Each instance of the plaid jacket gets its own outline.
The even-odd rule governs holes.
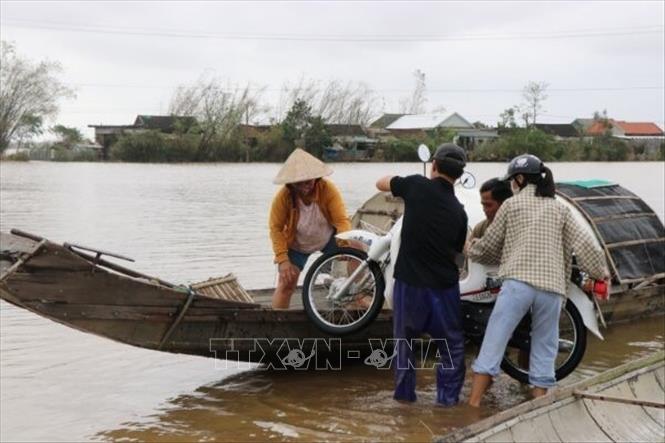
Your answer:
[[[500,264],[499,276],[505,279],[514,279],[522,281],[542,290],[559,294],[565,296],[571,273],[573,251],[579,266],[593,278],[600,279],[608,274],[604,252],[596,246],[589,234],[576,222],[569,208],[554,199],[535,196],[535,185],[529,185],[517,194],[504,202],[483,237],[471,245],[468,255],[471,259],[483,264]]]

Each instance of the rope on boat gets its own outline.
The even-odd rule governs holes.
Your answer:
[[[187,287],[188,296],[178,315],[174,321],[164,335],[159,344],[157,349],[161,350],[166,342],[167,342],[173,333],[184,317],[195,297],[196,293],[191,287]]]

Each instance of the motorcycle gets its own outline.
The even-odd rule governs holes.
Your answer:
[[[358,229],[338,234],[337,239],[359,241],[367,246],[367,252],[354,248],[343,247],[334,252],[321,255],[310,267],[304,280],[302,298],[304,309],[308,317],[320,330],[331,335],[342,336],[355,333],[367,327],[376,318],[385,303],[389,309],[392,303],[393,270],[400,244],[402,221],[401,216],[385,235]],[[587,329],[601,339],[593,298],[594,283],[575,268],[559,323],[560,339],[555,372],[557,380],[563,379],[577,367],[585,353],[587,338]],[[501,281],[497,276],[495,267],[487,266],[468,260],[466,276],[459,281],[464,328],[466,338],[477,345],[481,344],[489,318],[501,287]],[[501,366],[505,372],[522,383],[528,383],[528,358],[530,346],[530,315],[527,314],[513,333]],[[419,156],[425,163],[429,158],[429,149],[422,144],[419,150]],[[462,176],[460,183],[464,188],[475,178]]]

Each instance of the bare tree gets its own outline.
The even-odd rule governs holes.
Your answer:
[[[306,79],[304,76],[301,76],[296,83],[292,84],[286,81],[282,86],[279,99],[272,119],[279,122],[283,121],[289,111],[297,101],[303,101],[311,106],[314,102],[317,96],[317,92],[320,88],[316,81]]]
[[[329,123],[369,125],[371,119],[375,116],[378,103],[378,99],[375,93],[364,83],[358,83],[348,82],[344,84],[337,80],[334,80],[329,82],[320,94],[314,108],[316,113],[321,116]]]
[[[291,109],[296,102],[303,101],[311,106],[313,115],[322,117],[327,123],[368,125],[373,117],[376,116],[379,105],[379,97],[364,82],[357,83],[351,82],[343,83],[338,80],[332,80],[324,84],[320,81],[310,80],[301,77],[297,83],[293,85],[287,83],[283,86],[275,120],[282,121],[287,110]]]
[[[199,158],[205,158],[211,146],[212,141],[216,139],[221,140],[226,140],[243,121],[250,122],[263,108],[259,105],[262,89],[254,89],[250,85],[240,88],[231,85],[223,86],[222,81],[216,77],[205,74],[193,86],[179,86],[176,90],[169,107],[169,114],[177,116],[189,116],[196,117],[201,136],[199,144]]]
[[[531,81],[523,88],[522,95],[525,102],[522,107],[523,113],[522,117],[525,121],[526,126],[535,125],[537,122],[537,117],[543,109],[543,103],[548,97],[546,91],[549,85],[544,82],[537,82]]]
[[[593,119],[594,123],[599,123],[604,130],[604,134],[607,136],[611,136],[613,126],[612,121],[609,117],[606,108],[601,112],[596,110],[593,115]]]
[[[61,98],[74,97],[73,91],[62,83],[56,76],[62,71],[60,63],[45,61],[34,63],[17,55],[13,44],[2,41],[0,47],[0,154],[9,146],[10,141],[20,134],[24,136],[26,131],[22,130],[22,126],[39,119],[56,115],[59,109],[58,103]]]
[[[415,80],[415,84],[414,89],[410,97],[402,99],[400,102],[400,109],[402,113],[415,114],[420,114],[426,111],[425,105],[427,101],[426,94],[426,85],[425,80],[426,76],[424,72],[417,69],[413,73]]]

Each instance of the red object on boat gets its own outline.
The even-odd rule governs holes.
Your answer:
[[[608,285],[606,281],[602,280],[594,280],[593,291],[594,295],[600,300],[606,300],[609,298]]]

